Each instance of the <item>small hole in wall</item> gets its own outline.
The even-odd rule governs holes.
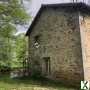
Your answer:
[[[58,48],[57,44],[56,47],[57,48]]]
[[[75,41],[74,37],[73,39],[72,37],[71,41]]]

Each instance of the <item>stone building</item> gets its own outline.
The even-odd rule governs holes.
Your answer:
[[[42,5],[40,9],[32,23],[26,34],[27,37],[28,35],[29,49],[28,47],[29,52],[30,64],[30,69],[32,73],[32,74],[41,75],[45,77],[53,80],[57,80],[63,83],[74,85],[78,84],[79,85],[81,80],[90,80],[90,38],[90,7],[87,5],[83,3],[63,3],[61,4],[52,4]]]

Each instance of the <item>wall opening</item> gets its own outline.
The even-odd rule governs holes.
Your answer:
[[[50,57],[43,57],[44,62],[44,66],[42,67],[44,67],[44,71],[45,75],[49,75],[51,71],[51,68]]]

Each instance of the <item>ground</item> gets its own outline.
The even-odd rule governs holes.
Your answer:
[[[10,79],[9,75],[0,75],[0,90],[80,90],[78,89],[73,88],[69,87],[66,87],[64,86],[59,83],[55,84],[57,83],[51,81],[47,81],[45,78],[45,80],[41,79],[30,78],[29,76],[29,78],[23,77],[25,78],[14,79]]]

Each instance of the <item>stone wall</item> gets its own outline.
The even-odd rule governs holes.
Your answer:
[[[84,73],[84,79],[88,81],[90,81],[90,16],[88,15],[84,15],[84,18],[82,13],[79,17],[80,25],[81,38],[82,42],[82,49],[83,59]]]
[[[80,37],[79,20],[78,13],[76,12],[72,12],[67,9],[63,9],[63,10],[59,8],[55,9],[49,8],[48,9],[44,9],[41,14],[36,23],[30,35],[29,40],[31,62],[31,67],[33,71],[41,72],[41,74],[45,73],[44,64],[43,64],[44,62],[43,57],[50,57],[50,68],[51,70],[48,76],[50,78],[56,80],[60,80],[60,81],[65,83],[72,84],[80,83],[80,82],[83,78],[83,67],[82,58],[81,41]],[[36,49],[35,42],[35,36],[39,35],[37,36],[39,36],[38,44],[39,44],[37,48]]]

